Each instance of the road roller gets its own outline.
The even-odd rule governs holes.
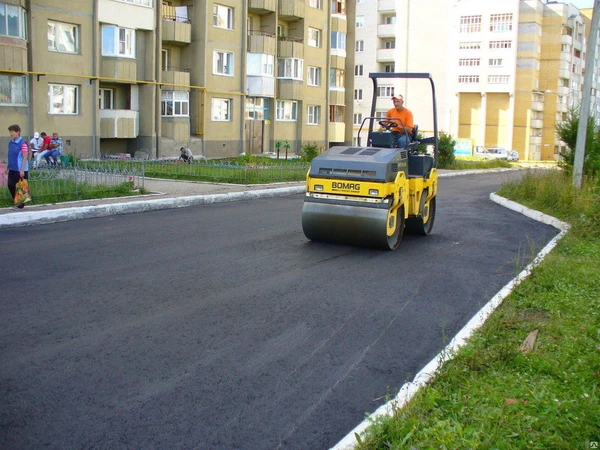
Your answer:
[[[373,83],[373,97],[370,117],[364,119],[358,134],[358,146],[335,146],[314,158],[307,174],[305,195],[302,213],[302,225],[305,236],[312,241],[346,244],[393,250],[398,247],[405,232],[424,235],[431,234],[435,218],[438,183],[437,163],[438,155],[438,131],[435,86],[431,75],[427,73],[369,73]],[[417,124],[413,129],[412,142],[405,148],[398,148],[398,139],[391,122],[380,117],[374,117],[378,90],[378,80],[387,78],[416,79],[429,80],[432,94],[433,136],[417,140]],[[367,147],[360,146],[362,128],[368,122]],[[374,130],[374,123],[379,123],[386,131]]]

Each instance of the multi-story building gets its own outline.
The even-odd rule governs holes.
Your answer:
[[[242,152],[259,153],[274,151],[276,142],[288,142],[290,153],[299,153],[303,144],[310,143],[326,149],[331,144],[351,141],[351,107],[354,78],[345,76],[353,67],[354,52],[346,50],[347,36],[353,37],[353,27],[348,27],[348,16],[353,22],[354,4],[347,5],[345,0],[265,0],[202,2],[190,0],[0,0],[0,109],[5,124],[20,123],[27,137],[35,131],[58,132],[65,142],[65,152],[75,152],[84,156],[145,151],[150,157],[176,156],[180,146],[190,147],[194,153],[210,157],[233,156]],[[0,157],[6,152],[6,136],[2,138]]]

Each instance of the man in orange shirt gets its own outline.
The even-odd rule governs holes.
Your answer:
[[[402,95],[391,97],[394,104],[394,108],[390,109],[385,117],[393,119],[400,119],[396,120],[385,121],[385,123],[391,124],[390,130],[396,135],[399,148],[406,148],[412,139],[411,138],[414,126],[413,113],[403,106],[404,100]],[[379,131],[383,131],[381,127]]]

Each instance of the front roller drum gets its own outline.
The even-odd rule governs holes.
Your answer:
[[[399,246],[404,230],[404,205],[394,210],[374,207],[304,201],[302,216],[302,226],[305,235],[309,240],[393,250]]]

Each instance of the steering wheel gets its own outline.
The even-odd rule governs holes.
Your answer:
[[[384,128],[389,131],[393,128],[399,127],[398,126],[398,124],[392,121],[390,122],[380,121],[379,124],[381,126]]]

